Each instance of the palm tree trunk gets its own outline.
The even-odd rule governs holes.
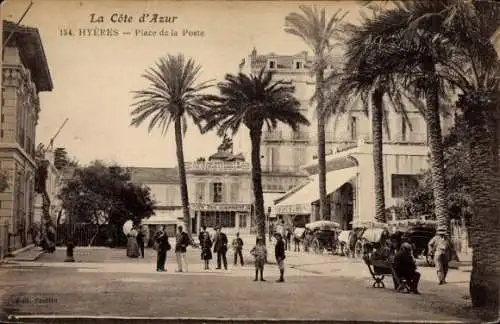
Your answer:
[[[179,172],[180,186],[181,199],[183,212],[183,218],[185,226],[185,229],[190,238],[192,232],[191,227],[191,223],[189,207],[189,202],[187,184],[183,151],[183,144],[181,118],[177,117],[175,120],[174,130],[175,132],[176,152]]]
[[[318,119],[317,123],[318,149],[319,187],[320,218],[320,219],[325,220],[330,219],[329,207],[327,199],[326,184],[326,160],[325,143],[326,143],[325,134],[324,102],[323,88],[324,80],[324,71],[320,66],[316,72],[316,84],[317,106],[317,113]]]
[[[472,164],[471,173],[471,192],[474,203],[474,214],[470,221],[469,227],[470,231],[470,243],[473,250],[472,269],[470,281],[470,293],[473,306],[480,307],[497,312],[493,316],[498,316],[500,289],[499,285],[500,271],[500,255],[498,251],[500,244],[500,219],[498,215],[500,208],[499,173],[498,156],[499,152],[498,143],[498,122],[493,113],[493,108],[483,103],[484,95],[481,93],[476,96],[472,95],[460,99],[462,105],[469,135],[468,152]]]
[[[262,175],[260,155],[260,147],[262,132],[262,125],[258,125],[255,129],[250,129],[251,149],[252,175],[252,181],[254,197],[255,208],[255,212],[257,224],[257,236],[262,237],[265,244],[266,240],[265,230],[266,228],[265,220],[266,220],[264,208],[264,202],[262,184]]]
[[[379,222],[385,222],[386,219],[385,214],[385,199],[383,165],[383,101],[382,103],[383,95],[383,91],[380,89],[375,89],[372,95],[372,123],[373,151],[374,175],[375,181],[374,185],[375,197],[375,219]]]
[[[450,234],[450,222],[447,207],[447,193],[445,183],[444,163],[442,135],[441,131],[438,87],[437,82],[434,81],[435,75],[434,65],[426,67],[431,76],[427,79],[430,85],[425,94],[426,104],[425,118],[426,118],[428,134],[428,143],[430,151],[430,167],[432,179],[433,192],[435,213],[437,222],[437,229],[443,229]]]

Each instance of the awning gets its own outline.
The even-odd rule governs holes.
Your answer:
[[[266,215],[268,212],[268,208],[271,207],[271,209],[270,218],[274,218],[276,217],[274,201],[275,200],[279,198],[284,195],[281,193],[265,193],[263,194],[264,198],[264,207]]]
[[[293,194],[282,201],[275,206],[275,214],[307,214],[311,213],[311,204],[319,199],[319,175],[315,175],[311,177],[311,182],[306,185]],[[326,184],[327,194],[334,192],[351,179],[357,175],[357,167],[352,167],[328,172],[326,176]]]
[[[178,223],[178,219],[183,217],[182,213],[182,209],[176,209],[172,210],[155,210],[155,215],[154,215],[147,219],[142,219],[142,224],[147,225],[175,225]]]

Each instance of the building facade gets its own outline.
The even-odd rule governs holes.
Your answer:
[[[197,233],[202,226],[212,228],[218,225],[223,226],[225,232],[229,234],[239,233],[249,233],[255,225],[255,221],[252,217],[253,195],[251,183],[251,167],[242,154],[234,155],[231,146],[224,148],[222,144],[218,151],[206,160],[202,158],[195,162],[186,163],[186,168],[190,207],[193,220],[193,232]]]
[[[182,208],[178,172],[178,168],[159,168],[137,167],[130,167],[126,169],[130,172],[131,181],[137,184],[144,185],[150,188],[152,197],[156,202],[155,214],[141,223],[149,228],[149,233],[156,231],[160,226],[165,225],[169,236],[174,236],[176,226],[183,224],[182,219]]]
[[[263,185],[265,193],[280,192],[279,196],[267,205],[273,205],[272,215],[300,224],[319,219],[317,194],[319,190],[317,159],[317,122],[314,104],[309,103],[315,91],[314,76],[311,70],[313,59],[305,51],[294,55],[280,55],[273,53],[260,55],[254,50],[241,66],[242,73],[258,73],[262,68],[274,72],[274,80],[284,80],[295,87],[295,95],[301,104],[301,111],[309,120],[311,124],[294,132],[282,124],[275,130],[264,131],[262,143]],[[371,154],[372,136],[370,111],[366,112],[360,100],[352,102],[346,113],[332,117],[326,124],[326,134],[327,170],[330,174],[327,188],[331,203],[330,218],[338,221],[345,229],[353,219],[371,220],[374,216],[373,203],[374,199],[373,158]],[[387,124],[383,131],[386,202],[387,207],[395,204],[408,190],[395,188],[414,186],[418,176],[427,166],[428,151],[426,122],[419,109],[408,100],[404,100],[408,121],[393,109],[389,102],[385,102],[385,113]],[[443,114],[442,128],[445,133],[453,123],[453,119]],[[327,68],[326,74],[341,67],[340,59]]]
[[[57,170],[54,164],[54,153],[53,149],[48,149],[45,153],[45,158],[48,162],[48,168],[46,184],[46,188],[50,202],[50,214],[54,222],[56,222],[58,217],[61,210],[61,202],[57,197],[62,183],[61,178],[61,172]],[[42,211],[43,200],[42,195],[35,193],[34,214],[33,223],[40,223],[43,217],[43,209]]]
[[[9,223],[11,236],[10,244],[12,248],[23,246],[28,240],[29,230],[33,221],[34,213],[35,139],[36,127],[40,110],[39,92],[52,91],[53,86],[40,35],[37,28],[20,26],[8,21],[3,21],[3,39],[8,41],[3,51],[0,135],[0,169],[6,170],[9,174],[10,180],[9,188],[0,194],[0,219]]]

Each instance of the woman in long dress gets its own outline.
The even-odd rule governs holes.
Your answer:
[[[202,252],[201,255],[202,260],[204,260],[204,268],[205,270],[209,270],[209,263],[212,258],[212,254],[211,250],[212,244],[209,233],[205,232],[204,232],[200,243]]]
[[[138,247],[137,238],[138,232],[134,227],[127,236],[128,237],[127,244],[127,256],[132,258],[136,258],[140,256],[139,245]]]

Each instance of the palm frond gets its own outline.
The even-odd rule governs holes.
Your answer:
[[[159,59],[153,67],[147,69],[142,75],[145,79],[149,81],[149,88],[133,92],[135,101],[132,105],[133,109],[131,113],[132,118],[131,125],[137,127],[149,119],[148,131],[150,132],[157,127],[161,129],[162,134],[166,134],[170,124],[177,118],[181,118],[184,135],[187,130],[187,121],[186,117],[189,116],[199,127],[200,120],[199,115],[210,106],[211,97],[201,94],[202,91],[212,86],[209,81],[196,84],[198,78],[201,70],[201,66],[197,65],[193,59],[187,59],[181,54],[175,55],[168,55]]]

